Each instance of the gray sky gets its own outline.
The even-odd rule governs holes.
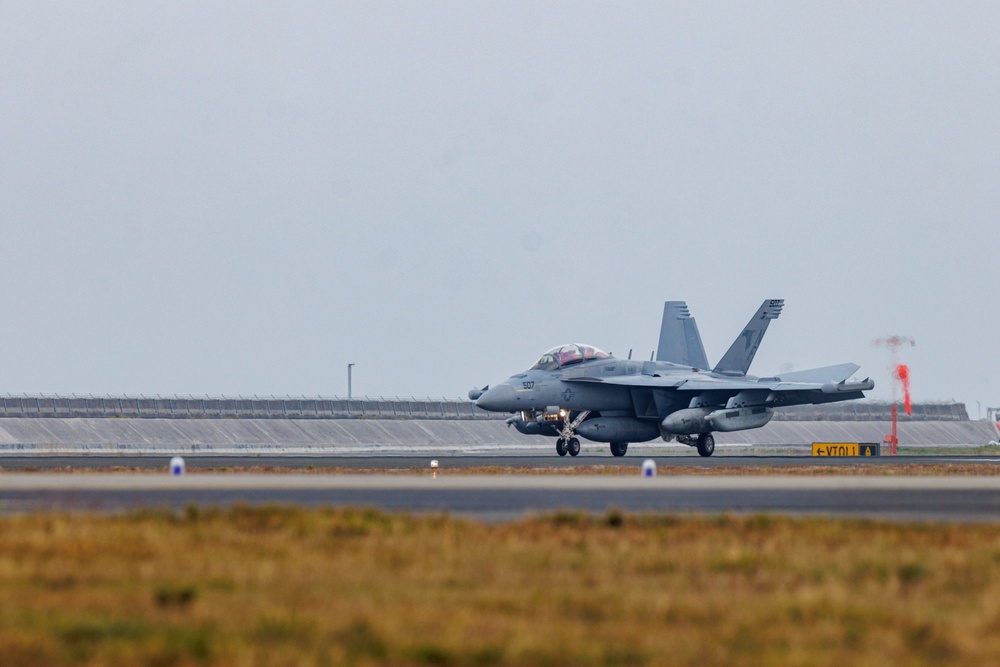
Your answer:
[[[871,339],[905,333],[918,341],[901,356],[912,368],[914,400],[950,400],[1000,406],[997,291],[1000,188],[1000,8],[994,3],[845,2],[829,3],[490,3],[0,2],[0,308],[0,392],[346,395],[346,363],[355,362],[355,394],[462,396],[470,387],[504,379],[559,342],[588,342],[619,355],[647,356],[655,346],[664,299],[686,299],[697,318],[711,363],[715,363],[763,298],[786,298],[785,312],[771,328],[751,371],[758,375],[854,360],[877,381],[877,397],[891,397],[887,355]]]

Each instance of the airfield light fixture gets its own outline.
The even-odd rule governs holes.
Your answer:
[[[171,476],[180,476],[184,475],[186,468],[184,459],[180,456],[176,456],[171,459],[169,467]]]

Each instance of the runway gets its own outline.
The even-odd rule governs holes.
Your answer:
[[[635,512],[758,513],[762,512],[955,521],[1000,521],[1000,477],[898,477],[662,476],[658,477],[565,475],[504,476],[420,475],[227,474],[191,474],[180,477],[143,474],[4,474],[0,474],[0,513],[55,510],[82,511],[113,511],[160,507],[178,510],[190,505],[225,506],[236,504],[291,504],[305,506],[368,506],[382,509],[422,512],[445,512],[490,520],[500,520],[561,509],[600,512],[615,508]]]
[[[242,455],[188,455],[184,457],[188,470],[202,470],[263,467],[297,469],[321,468],[412,470],[426,469],[432,459],[438,460],[442,469],[457,470],[473,467],[503,467],[533,469],[587,468],[597,466],[608,467],[639,468],[646,456],[613,457],[609,454],[582,454],[578,457],[559,457],[553,454],[521,453],[509,455],[377,455],[355,456],[273,455],[262,456]],[[711,468],[720,467],[751,468],[755,467],[824,466],[847,467],[860,465],[893,466],[908,464],[925,465],[947,463],[971,464],[989,466],[1000,465],[1000,456],[896,456],[866,457],[750,456],[719,455],[706,458],[693,455],[651,456],[658,466]],[[27,456],[0,456],[0,470],[10,471],[67,469],[84,470],[118,467],[165,471],[171,456],[138,455],[31,455]]]

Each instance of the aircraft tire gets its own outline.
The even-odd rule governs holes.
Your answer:
[[[576,457],[580,452],[580,442],[575,436],[568,441],[567,446],[567,451],[571,456]]]
[[[715,445],[714,438],[711,433],[706,433],[699,436],[697,442],[697,449],[699,454],[703,457],[709,457],[714,453]]]
[[[621,457],[625,455],[627,451],[628,443],[611,442],[610,445],[611,452],[613,456],[617,457]]]
[[[562,438],[558,438],[556,444],[556,451],[559,456],[565,456],[567,453],[566,441]]]

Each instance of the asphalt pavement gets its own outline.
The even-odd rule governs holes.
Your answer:
[[[1000,521],[1000,477],[790,476],[642,476],[534,475],[466,476],[441,470],[435,475],[366,475],[201,473],[180,476],[120,473],[104,474],[0,473],[0,513],[40,511],[118,511],[142,508],[168,508],[178,510],[191,505],[227,507],[236,504],[290,504],[304,506],[361,506],[420,512],[445,512],[485,519],[505,519],[562,509],[595,512],[617,509],[640,512],[757,513],[811,514],[958,521]]]
[[[981,465],[1000,465],[1000,457],[948,455],[942,456],[816,457],[803,455],[747,456],[728,455],[703,457],[697,455],[637,456],[614,457],[609,454],[582,454],[576,457],[537,453],[509,455],[459,455],[439,454],[419,456],[406,455],[326,456],[298,455],[185,455],[184,459],[189,470],[267,467],[297,469],[320,468],[415,470],[427,468],[431,460],[438,460],[442,469],[460,470],[464,468],[490,466],[533,469],[606,466],[639,468],[645,458],[651,458],[660,466],[687,466],[703,468],[724,467],[825,466],[848,467],[860,465],[895,466],[903,464],[918,464],[963,463]],[[0,456],[0,470],[13,471],[70,469],[80,471],[112,467],[166,470],[171,456],[139,455],[32,455],[28,456]]]

